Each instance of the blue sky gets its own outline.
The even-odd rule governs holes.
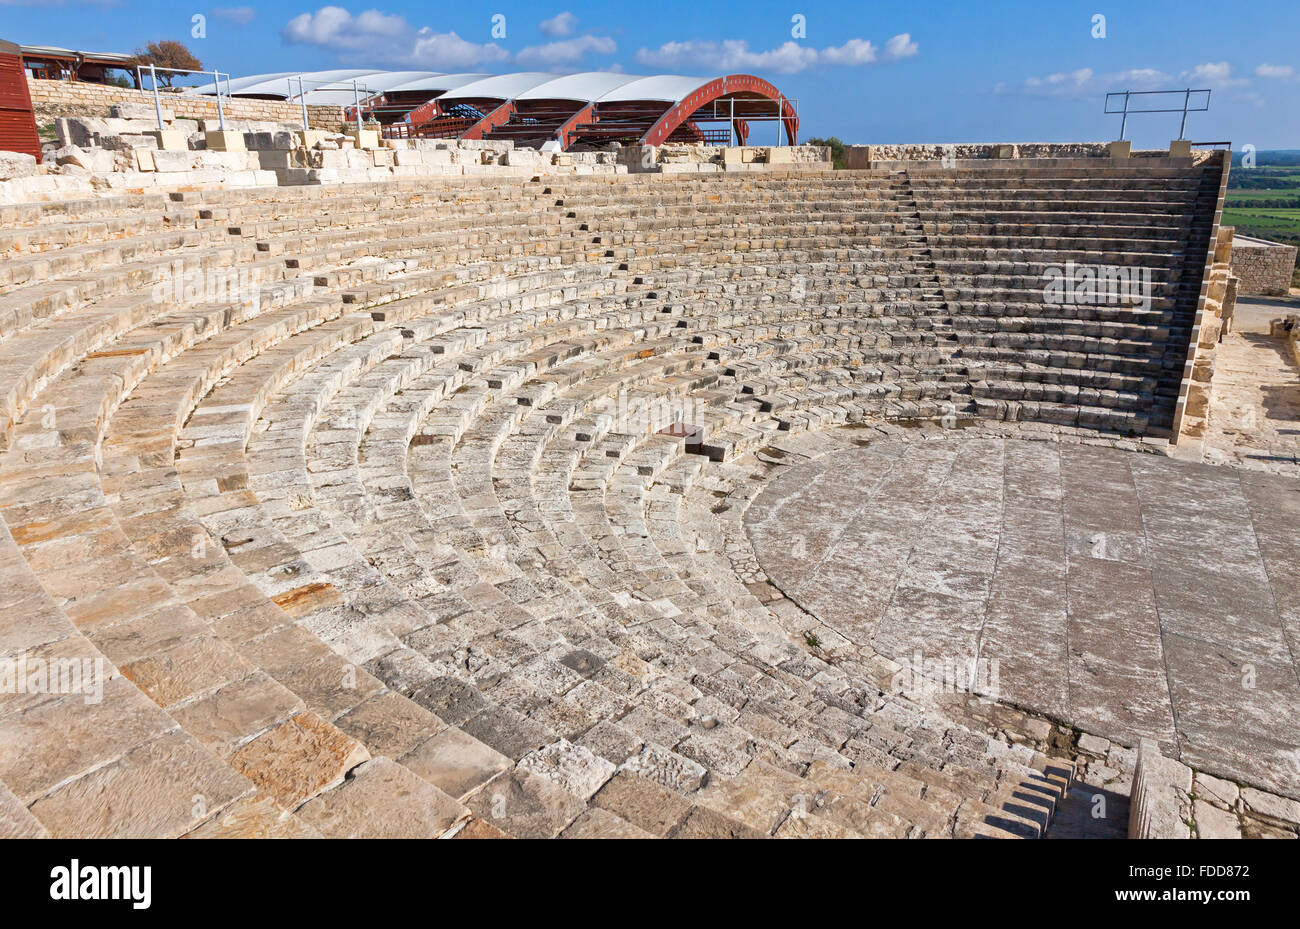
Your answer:
[[[833,134],[858,143],[1105,140],[1118,135],[1118,118],[1101,115],[1106,90],[1208,87],[1214,91],[1210,112],[1188,118],[1192,139],[1300,150],[1300,0],[1141,2],[1051,0],[787,2],[716,0],[505,2],[424,3],[399,0],[331,4],[306,0],[229,0],[215,6],[164,0],[0,0],[0,38],[27,44],[52,44],[97,51],[131,51],[152,39],[173,38],[186,42],[205,64],[235,74],[342,66],[367,66],[447,71],[622,70],[632,74],[756,72],[799,101],[802,137]],[[1139,145],[1161,145],[1177,135],[1178,116],[1153,115],[1131,119],[1129,136]],[[206,38],[191,38],[194,14],[206,16]],[[505,37],[493,37],[494,14],[504,15]],[[1095,37],[1097,15],[1104,16],[1104,37]]]

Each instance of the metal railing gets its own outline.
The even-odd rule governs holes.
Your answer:
[[[368,98],[376,96],[380,93],[368,87],[355,79],[336,82],[324,82],[312,85],[311,91],[327,91],[352,90],[354,102],[352,108],[358,133],[363,128],[362,115],[362,93]],[[299,91],[297,97],[302,107],[304,130],[308,129],[305,96],[307,92],[302,76],[297,76]],[[289,88],[290,100],[294,98],[292,91],[292,83],[295,78],[287,78]]]
[[[154,103],[158,130],[163,130],[162,108],[158,88],[158,78],[156,74],[160,71],[184,75],[195,74],[212,75],[217,105],[219,129],[224,130],[224,110],[222,102],[221,79],[224,75],[226,82],[226,98],[232,99],[230,88],[230,74],[225,72],[161,67],[151,64],[147,66],[136,65],[137,84],[142,94],[147,92],[143,85],[142,75],[147,71],[150,77],[152,95]]]
[[[1178,140],[1184,140],[1188,112],[1205,112],[1209,110],[1211,89],[1190,89],[1163,91],[1127,91],[1107,93],[1105,98],[1104,113],[1108,115],[1121,115],[1121,130],[1119,139],[1124,141],[1128,116],[1132,114],[1165,113],[1182,113],[1182,119]],[[1182,107],[1142,109],[1135,109],[1131,107],[1132,98],[1158,95],[1183,95]],[[1192,106],[1192,94],[1205,94],[1204,106]],[[1111,109],[1111,98],[1123,98],[1123,109]]]

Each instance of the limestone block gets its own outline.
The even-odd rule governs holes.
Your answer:
[[[1231,226],[1220,226],[1215,243],[1214,263],[1231,263],[1233,241],[1235,234],[1235,228]]]
[[[1180,158],[1190,158],[1192,155],[1191,140],[1174,140],[1170,142],[1169,153],[1171,157]]]
[[[1131,141],[1126,140],[1115,141],[1108,144],[1108,154],[1110,158],[1119,159],[1128,159],[1131,155]]]
[[[115,159],[112,152],[101,149],[84,149],[74,146],[65,146],[53,152],[55,164],[62,165],[72,164],[93,172],[101,172],[112,171],[115,166]]]
[[[266,170],[273,170],[283,168],[306,167],[304,153],[300,150],[263,150],[256,153],[260,166]]]
[[[96,147],[100,145],[100,138],[107,133],[107,127],[104,120],[90,118],[72,117],[55,119],[55,130],[61,145],[74,145],[80,147]]]
[[[267,131],[263,132],[244,133],[244,141],[247,148],[255,151],[278,150],[289,150],[298,147],[298,140],[295,133],[284,131]]]
[[[197,166],[201,168],[212,168],[233,171],[245,171],[257,166],[257,155],[243,150],[233,151],[208,150],[198,153]]]
[[[514,166],[537,167],[551,163],[550,157],[538,151],[529,149],[514,149],[504,154],[504,164]]]
[[[391,167],[394,163],[394,151],[384,148],[370,149],[370,153],[374,166],[379,167]]]
[[[348,129],[346,134],[352,141],[353,146],[360,149],[373,149],[379,147],[380,136],[378,130],[363,129],[358,131],[355,127]]]
[[[330,133],[317,129],[315,130],[310,129],[306,130],[298,130],[295,134],[300,145],[304,148],[310,149],[327,140]]]
[[[153,153],[156,170],[162,172],[191,171],[198,165],[198,153],[185,150],[178,151],[167,149],[161,149]]]
[[[157,170],[154,158],[154,154],[152,150],[144,149],[139,149],[134,152],[134,156],[136,160],[137,170],[144,172],[152,172]]]
[[[792,164],[795,162],[794,153],[790,147],[782,146],[769,149],[768,156],[768,164]]]
[[[243,132],[232,130],[210,130],[205,133],[205,138],[208,150],[213,151],[226,152],[245,151],[246,147]]]
[[[23,153],[4,151],[0,151],[0,181],[5,181],[35,176],[38,172],[38,167],[34,156]]]
[[[110,115],[117,119],[147,121],[156,125],[157,114],[152,100],[145,102],[124,102],[112,104],[110,108]],[[174,111],[164,106],[161,110],[163,124],[171,124],[175,118]]]
[[[154,139],[159,150],[170,152],[187,151],[187,137],[182,131],[171,129],[163,130],[155,130],[146,134]]]
[[[126,133],[115,135],[110,134],[98,136],[101,147],[106,150],[121,152],[130,152],[143,149],[154,150],[159,147],[158,141],[154,135],[142,133]],[[190,147],[188,138],[186,138],[186,147]]]

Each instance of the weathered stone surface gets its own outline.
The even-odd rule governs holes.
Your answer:
[[[781,589],[831,628],[874,645],[895,660],[971,670],[997,685],[996,697],[1064,719],[1083,729],[1079,750],[1105,757],[1113,739],[1129,744],[1144,736],[1183,747],[1185,763],[1293,791],[1282,721],[1300,715],[1300,686],[1288,643],[1293,636],[1270,579],[1285,577],[1281,549],[1257,543],[1274,538],[1269,523],[1290,519],[1262,509],[1234,471],[1111,449],[1013,440],[964,439],[958,431],[945,441],[878,443],[786,469],[751,505],[745,519],[758,556]],[[922,694],[959,683],[950,671],[946,677],[903,677],[894,684]],[[1245,689],[1237,679],[1249,663],[1268,685]],[[1241,713],[1259,722],[1243,729]]]
[[[641,776],[621,770],[603,786],[590,801],[594,806],[607,810],[644,831],[660,837],[666,836],[682,821],[692,804],[678,793]]]
[[[37,164],[34,156],[16,152],[5,151],[0,153],[0,182],[34,176],[37,172]]]
[[[587,808],[559,837],[568,839],[647,839],[656,837],[605,810],[597,808]]]
[[[0,783],[0,838],[42,838],[48,836],[48,831],[4,785]]]
[[[624,762],[620,769],[639,775],[677,791],[687,792],[697,790],[708,781],[708,771],[700,764],[656,745],[645,745],[640,753]]]
[[[236,801],[213,818],[186,834],[185,838],[223,839],[294,838],[321,838],[320,833],[293,814],[278,807],[269,796],[259,793]]]
[[[588,800],[616,771],[615,765],[593,753],[588,749],[561,739],[524,756],[518,762],[519,770],[529,772],[549,779],[568,792]]]
[[[495,781],[470,799],[468,804],[475,817],[484,819],[511,835],[521,838],[554,838],[586,808],[582,799],[564,790],[550,780],[524,772],[516,771]]]
[[[469,816],[469,811],[446,794],[390,759],[375,758],[357,767],[343,784],[312,799],[297,810],[297,816],[326,836],[336,838],[438,838]]]
[[[242,120],[216,152],[184,118],[153,139],[126,118],[63,120],[68,164],[0,185],[0,432],[0,654],[110,658],[102,707],[48,692],[0,694],[0,777],[15,793],[15,819],[46,808],[60,831],[205,835],[864,836],[1036,835],[1053,810],[1081,835],[1113,835],[1127,812],[1133,733],[1156,735],[1211,781],[1177,766],[1166,823],[1200,832],[1295,835],[1267,796],[1245,802],[1228,776],[1282,789],[1293,772],[1296,675],[1295,495],[1279,402],[1251,401],[1269,428],[1235,432],[1235,471],[1159,456],[1181,390],[1185,436],[1213,433],[1215,363],[1232,333],[1226,267],[1210,271],[1187,391],[1180,382],[1202,255],[1186,255],[1185,233],[1209,221],[1207,190],[1222,179],[1221,154],[1111,161],[1100,147],[965,146],[990,166],[945,167],[946,151],[898,147],[894,167],[798,177],[823,150],[673,146],[527,155],[508,142],[404,139],[361,150],[337,135]],[[1156,294],[1150,308],[1045,303],[1040,267],[1080,253],[1150,256]],[[898,676],[919,647],[929,658],[997,657],[1001,695],[1047,716],[957,693],[924,693]],[[261,272],[255,291],[180,293],[167,280],[195,270],[205,282],[232,270]],[[1072,734],[1052,718],[1080,725],[1084,796],[1070,792]],[[1100,790],[1112,815],[1098,824],[1075,812]],[[627,170],[663,172],[653,185],[613,177]],[[130,767],[153,793],[147,800],[119,773]],[[243,194],[201,187],[287,185]],[[155,757],[145,746],[191,740]]]
[[[251,783],[200,749],[191,737],[175,732],[137,747],[112,764],[98,769],[51,792],[30,806],[33,814],[56,837],[137,838],[177,837],[186,833],[217,809],[253,791]]]
[[[437,717],[409,699],[393,692],[385,692],[366,701],[334,721],[337,727],[363,744],[375,755],[397,758],[416,747],[419,743],[445,728],[445,724]]]
[[[680,825],[670,834],[669,838],[700,839],[752,839],[767,838],[767,835],[747,825],[708,808],[696,806],[692,808]]]
[[[298,714],[239,749],[229,760],[233,768],[244,774],[285,808],[293,810],[309,799],[341,782],[347,772],[371,757],[365,747],[313,713],[306,712]]]
[[[472,818],[454,837],[458,839],[507,839],[513,837],[481,818]]]
[[[513,766],[510,759],[457,728],[448,728],[418,745],[400,759],[401,763],[451,796],[463,802],[471,795]]]

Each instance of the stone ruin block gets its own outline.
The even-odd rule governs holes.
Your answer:
[[[156,126],[157,118],[157,110],[152,102],[123,102],[110,105],[110,117],[119,119],[128,120],[148,121]],[[175,121],[174,113],[170,108],[162,107],[161,111],[163,124],[169,124]]]

